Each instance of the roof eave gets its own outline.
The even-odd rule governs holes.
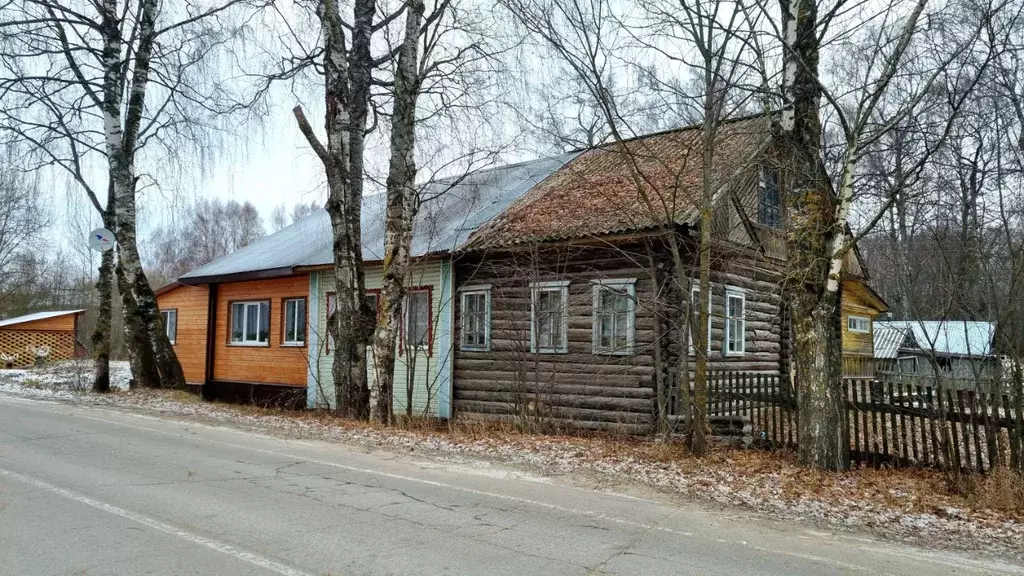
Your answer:
[[[276,278],[289,276],[297,274],[294,267],[289,266],[262,270],[222,274],[215,274],[187,277],[180,277],[177,282],[184,285],[195,286],[206,284],[214,284]]]

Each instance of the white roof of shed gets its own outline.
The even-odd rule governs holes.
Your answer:
[[[0,327],[8,326],[31,322],[65,315],[83,313],[85,309],[78,309],[76,310],[54,311],[39,312],[1,320],[0,321]]]
[[[995,324],[991,322],[975,321],[945,320],[947,321],[887,321],[874,323],[875,358],[895,358],[908,333],[913,337],[914,344],[923,351],[932,351],[936,354],[950,356],[989,356],[994,354],[992,343],[995,331]]]
[[[572,153],[554,157],[476,171],[460,178],[440,180],[426,185],[420,195],[426,199],[419,212],[413,236],[411,255],[417,257],[430,254],[451,252],[461,246],[476,229],[489,221],[542,180],[576,156]],[[284,273],[294,267],[326,265],[333,262],[331,222],[327,210],[320,210],[299,221],[232,253],[182,275],[178,280],[200,282],[203,278],[263,271],[280,271]],[[386,201],[384,193],[364,196],[362,212],[362,251],[364,261],[379,261],[383,256]]]

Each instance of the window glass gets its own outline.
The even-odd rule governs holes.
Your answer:
[[[407,294],[406,323],[405,331],[407,347],[421,346],[427,346],[429,331],[429,291],[412,291]]]
[[[733,354],[742,354],[745,349],[745,316],[744,312],[745,304],[745,298],[743,294],[739,293],[727,293],[726,300],[726,353]]]
[[[633,292],[633,285],[598,284],[595,288],[595,352],[602,353],[625,353],[630,351],[632,345],[631,338],[632,326],[634,321]]]
[[[306,325],[306,302],[304,298],[286,300],[284,304],[285,311],[284,340],[284,344],[303,344],[305,340]]]
[[[759,188],[759,201],[758,222],[763,225],[775,228],[779,227],[781,223],[781,214],[778,171],[773,168],[765,167],[761,167],[760,171]]]
[[[177,310],[167,310],[165,311],[161,311],[161,315],[163,319],[166,335],[173,345],[176,341],[176,322]]]
[[[488,307],[489,293],[485,291],[475,291],[462,293],[462,308],[461,312],[462,330],[462,349],[483,350],[488,349],[489,326],[489,312]]]
[[[691,323],[689,333],[689,353],[692,355],[695,351],[694,344],[695,340],[693,333],[699,325],[700,295],[700,291],[698,286],[694,286],[691,291],[691,307],[690,305]],[[709,297],[708,312],[707,351],[709,354],[711,350],[711,329],[712,325],[711,318],[711,301]],[[714,296],[712,291],[711,296]]]
[[[233,303],[231,309],[231,342],[238,344],[266,344],[269,340],[269,313],[270,305],[268,301],[261,302],[241,302]]]
[[[564,298],[564,287],[536,289],[534,293],[534,315],[536,348],[540,351],[563,351],[566,347],[564,329],[566,320],[564,316],[566,312]]]
[[[852,332],[865,333],[870,332],[870,319],[866,317],[856,316],[848,316],[848,331]]]

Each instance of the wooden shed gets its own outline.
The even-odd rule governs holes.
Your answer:
[[[78,320],[84,310],[66,310],[41,312],[0,320],[0,354],[5,358],[0,367],[25,367],[33,364],[38,349],[44,348],[49,349],[48,360],[65,360],[79,357],[85,354],[85,348],[77,339]]]

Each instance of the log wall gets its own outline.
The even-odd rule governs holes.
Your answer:
[[[489,351],[465,351],[459,346],[461,331],[461,299],[456,298],[455,407],[457,411],[521,417],[552,417],[581,427],[650,430],[654,420],[656,377],[655,345],[661,346],[663,374],[669,374],[683,359],[692,373],[695,357],[688,354],[678,292],[671,289],[672,280],[657,283],[652,276],[651,259],[643,245],[598,247],[560,246],[465,258],[456,264],[456,285],[460,288],[487,285],[491,287],[491,347]],[[780,292],[777,274],[754,252],[723,245],[712,271],[711,369],[779,374],[781,341]],[[636,292],[635,345],[633,354],[622,356],[593,353],[592,280],[635,279]],[[564,353],[534,353],[530,351],[530,282],[568,281],[568,351]],[[745,295],[745,354],[728,357],[722,353],[725,330],[725,287],[739,288]],[[660,247],[653,254],[664,270],[671,270]],[[655,338],[656,310],[662,319],[661,340]],[[690,245],[686,258],[695,265],[697,252]]]

